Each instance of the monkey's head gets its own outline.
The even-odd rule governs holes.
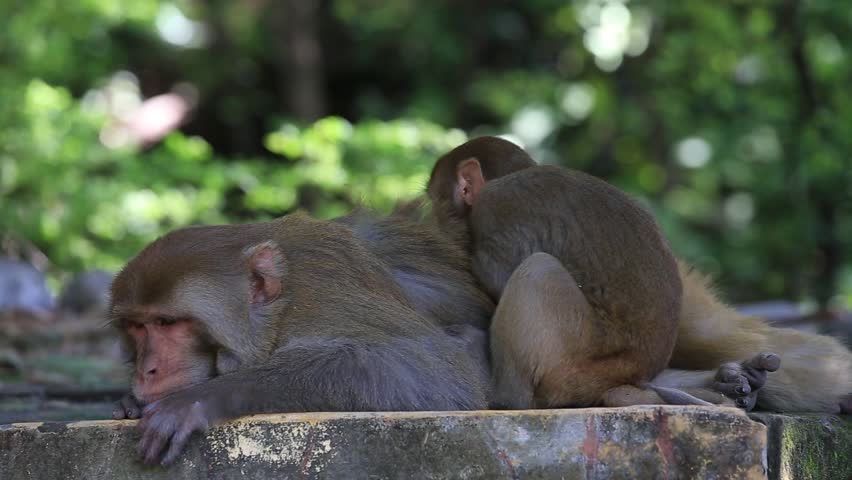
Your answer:
[[[234,370],[246,363],[258,361],[257,356],[268,350],[262,339],[267,338],[268,318],[281,309],[286,301],[283,294],[283,278],[286,272],[281,252],[275,243],[265,240],[248,226],[212,226],[187,228],[170,233],[152,243],[127,264],[113,282],[110,311],[113,324],[121,334],[134,369],[132,390],[135,397],[143,404],[152,402],[172,392]]]
[[[536,165],[535,161],[522,149],[513,143],[498,137],[482,136],[471,140],[457,147],[441,157],[436,163],[432,171],[426,191],[433,203],[441,205],[445,208],[450,208],[462,215],[466,214],[475,202],[477,196],[486,182]]]

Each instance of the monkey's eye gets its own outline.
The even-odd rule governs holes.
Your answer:
[[[158,317],[156,320],[156,324],[159,326],[169,326],[173,325],[178,321],[172,318]]]
[[[125,323],[126,328],[131,330],[140,329],[144,327],[143,323],[128,320]]]

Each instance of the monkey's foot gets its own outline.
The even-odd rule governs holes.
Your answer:
[[[118,420],[129,419],[137,419],[141,417],[142,413],[142,409],[136,400],[131,394],[126,394],[120,401],[116,403],[115,407],[112,413],[114,419]]]
[[[780,366],[780,357],[773,353],[763,352],[750,359],[740,363],[732,362],[721,365],[715,376],[714,389],[719,392],[734,400],[737,406],[749,411],[754,408],[759,390],[765,385],[769,372],[775,372]]]

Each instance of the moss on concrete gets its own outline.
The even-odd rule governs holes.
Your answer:
[[[848,416],[840,416],[809,414],[786,415],[778,414],[756,413],[750,417],[768,426],[768,455],[769,479],[774,480],[807,480],[852,479],[852,418]]]

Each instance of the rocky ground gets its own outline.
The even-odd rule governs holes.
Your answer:
[[[0,316],[0,424],[19,421],[48,420],[95,419],[110,418],[111,404],[126,389],[128,373],[123,360],[117,337],[102,315],[76,315],[66,314],[53,316],[3,312]]]

